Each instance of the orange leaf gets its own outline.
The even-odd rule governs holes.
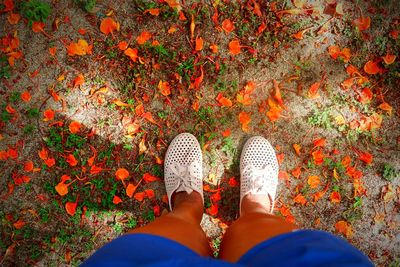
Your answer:
[[[77,201],[75,202],[68,202],[65,204],[65,208],[67,212],[70,216],[74,216],[74,215],[76,211],[77,205]]]
[[[354,25],[361,31],[367,30],[370,26],[371,21],[370,17],[361,17],[357,19],[356,18],[353,22],[353,26]]]
[[[130,182],[127,186],[126,191],[127,196],[130,198],[132,198],[139,184],[137,185],[136,186],[131,183]]]
[[[392,108],[393,109],[391,105],[386,102],[381,103],[378,107],[379,108],[382,110],[386,111],[390,116],[392,112]]]
[[[138,56],[138,50],[135,48],[131,49],[133,48],[127,48],[124,52],[124,54],[130,57],[130,58],[133,62],[137,62]]]
[[[371,164],[373,160],[373,158],[372,154],[371,154],[367,152],[359,152],[359,160],[360,160],[367,164]]]
[[[251,118],[249,114],[244,111],[241,111],[238,116],[239,121],[241,125],[242,130],[245,132],[249,132],[249,123],[251,122]]]
[[[24,170],[25,172],[29,172],[33,171],[34,167],[33,163],[32,161],[28,161],[24,163]]]
[[[95,165],[92,165],[90,170],[90,174],[96,174],[100,173],[103,169],[99,166]]]
[[[71,133],[76,133],[80,131],[81,124],[80,123],[76,121],[72,121],[69,126],[69,129]]]
[[[313,152],[312,155],[314,162],[317,165],[321,165],[323,163],[324,159],[324,155],[322,151],[321,150],[317,150]]]
[[[32,26],[32,30],[36,33],[40,32],[44,32],[44,30],[45,24],[42,22],[33,22]]]
[[[317,139],[313,141],[314,147],[315,148],[320,147],[324,147],[326,143],[326,139],[324,138],[321,138]]]
[[[193,85],[195,89],[199,89],[201,83],[202,83],[204,76],[203,70],[203,66],[201,64],[200,69],[200,71],[201,73],[199,77],[195,78],[195,80],[193,84]]]
[[[158,8],[154,8],[152,9],[148,9],[143,13],[149,13],[154,16],[158,16],[160,13],[160,9]]]
[[[228,128],[228,129],[223,132],[222,131],[222,136],[225,137],[229,137],[231,134],[231,129]]]
[[[396,59],[396,55],[391,54],[387,54],[387,55],[381,58],[384,60],[385,64],[389,65],[393,63],[395,60]]]
[[[142,114],[141,117],[142,117],[148,121],[154,124],[158,125],[158,124],[154,119],[151,113],[150,112],[146,112]]]
[[[68,194],[68,185],[66,185],[63,181],[59,183],[55,186],[55,189],[60,196],[64,196],[64,195]]]
[[[273,80],[274,88],[274,94],[272,95],[275,101],[282,107],[284,107],[283,101],[282,99],[280,90],[279,85],[276,81],[277,80]]]
[[[300,177],[301,173],[301,168],[299,167],[296,168],[291,171],[291,173],[294,177],[298,179]]]
[[[55,113],[53,110],[49,109],[45,111],[44,110],[43,116],[44,114],[44,118],[43,121],[49,121],[54,119]]]
[[[119,31],[119,27],[120,27],[119,23],[113,20],[113,19],[109,17],[102,19],[100,26],[100,31],[105,34],[107,35],[111,33],[112,34],[114,30],[115,30]]]
[[[271,122],[275,122],[280,116],[280,115],[282,112],[282,108],[278,106],[275,106],[271,107],[269,111],[266,114],[269,119]]]
[[[334,45],[336,46],[332,46],[328,47],[328,52],[330,56],[334,59],[338,59],[336,58],[341,55],[341,50],[338,46]]]
[[[148,189],[144,191],[147,197],[150,199],[154,198],[155,196],[154,190],[150,189]]]
[[[21,219],[19,219],[19,220],[13,223],[13,226],[17,229],[21,229],[26,223]]]
[[[312,85],[311,85],[310,89],[309,89],[307,94],[309,98],[314,99],[318,98],[320,96],[318,92],[320,85],[320,84],[321,83],[317,82]]]
[[[210,207],[206,209],[207,213],[212,216],[216,216],[218,213],[218,205],[214,203],[212,203]]]
[[[53,158],[49,158],[44,161],[47,166],[50,167],[54,166],[55,164],[55,159]]]
[[[137,39],[136,40],[139,45],[141,45],[145,43],[152,37],[152,34],[150,32],[144,31],[137,37]]]
[[[340,203],[341,200],[341,196],[339,192],[335,191],[333,191],[330,196],[330,199],[332,203]]]
[[[67,48],[68,55],[72,56],[76,55],[83,56],[81,55],[91,54],[92,52],[92,45],[89,46],[87,42],[85,40],[81,39],[79,39],[77,43],[73,43],[73,41]]]
[[[342,233],[347,238],[351,238],[353,233],[351,225],[349,224],[345,221],[342,220],[335,223],[335,228],[338,233]]]
[[[135,199],[141,202],[143,201],[146,195],[144,192],[139,192],[135,194],[134,197]]]
[[[231,107],[232,105],[232,101],[230,99],[223,97],[222,93],[219,93],[216,98],[216,99],[220,104],[221,105],[225,107]]]
[[[18,151],[15,149],[10,148],[7,150],[7,154],[9,158],[16,159],[18,158]]]
[[[299,156],[300,154],[301,145],[297,144],[293,144],[293,147],[297,155]]]
[[[79,73],[81,74],[77,75],[73,82],[73,87],[76,87],[81,85],[85,82],[83,74]]]
[[[235,28],[235,27],[231,21],[230,19],[225,19],[222,23],[222,27],[225,32],[228,33],[232,32]]]
[[[300,204],[304,206],[307,202],[307,201],[304,196],[300,193],[294,198],[294,202]]]
[[[157,177],[152,175],[149,173],[145,173],[143,176],[143,180],[147,183],[148,183],[160,180],[161,179]]]
[[[367,88],[363,88],[363,90],[361,92],[359,97],[358,98],[359,101],[363,104],[365,104],[370,103],[373,97],[373,94],[370,88],[366,87]]]
[[[16,111],[12,106],[8,104],[6,107],[6,111],[10,114],[12,114],[16,113]]]
[[[368,74],[374,75],[375,74],[379,73],[381,70],[379,66],[377,61],[374,62],[371,60],[367,62],[364,66],[364,71]]]
[[[129,172],[124,168],[119,168],[115,173],[115,175],[117,179],[122,181],[129,177]]]
[[[69,163],[70,166],[75,166],[79,163],[78,162],[74,156],[73,154],[69,154],[66,159],[66,162]]]
[[[8,22],[12,25],[14,25],[18,23],[20,19],[21,18],[19,14],[14,13],[10,12],[9,16],[7,18]]]
[[[113,200],[113,204],[117,205],[118,204],[122,202],[122,199],[119,197],[115,195],[114,194]]]
[[[241,48],[239,40],[235,40],[237,39],[230,41],[228,45],[230,54],[232,55],[236,55],[240,53],[241,52]]]
[[[29,91],[24,91],[21,95],[21,99],[25,102],[29,102],[31,99],[31,93],[30,95]]]
[[[84,35],[86,34],[86,29],[82,28],[79,28],[78,31],[79,34]]]
[[[351,77],[354,73],[358,73],[358,71],[356,67],[350,64],[346,67],[346,71]]]
[[[196,37],[195,44],[195,50],[197,51],[201,51],[203,48],[203,42],[204,44],[202,37]]]
[[[39,157],[43,160],[46,160],[48,157],[48,151],[44,146],[38,153]]]
[[[164,81],[160,80],[158,85],[158,89],[159,89],[162,95],[167,96],[171,94],[171,91],[169,83],[167,81],[163,82]]]
[[[307,182],[310,187],[310,188],[315,189],[313,188],[317,188],[320,183],[320,178],[318,176],[312,175],[313,176],[309,176]]]
[[[215,44],[211,44],[209,48],[211,49],[212,53],[217,54],[219,51],[219,47]]]
[[[127,49],[128,47],[128,43],[126,41],[122,41],[118,43],[118,48],[123,51]]]

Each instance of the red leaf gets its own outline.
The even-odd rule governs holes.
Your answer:
[[[361,31],[367,30],[370,26],[371,21],[370,17],[361,17],[357,19],[356,18],[353,22],[353,26],[354,25]]]
[[[379,66],[377,61],[375,61],[375,62],[371,60],[367,62],[364,66],[364,71],[368,74],[369,74],[373,75],[378,73],[382,70],[381,69]]]
[[[74,216],[75,212],[76,212],[77,204],[78,199],[77,198],[76,202],[68,202],[65,204],[65,208],[67,212],[70,216]]]
[[[371,154],[367,152],[359,152],[359,160],[360,160],[366,163],[367,164],[371,164],[373,160],[373,158],[372,154]]]
[[[147,183],[148,183],[160,180],[161,179],[148,173],[145,173],[143,176],[143,180]]]
[[[118,204],[122,202],[122,199],[119,197],[115,195],[114,194],[113,200],[113,204],[117,205]]]
[[[134,197],[135,199],[141,202],[143,201],[146,195],[144,192],[139,192],[135,194]]]

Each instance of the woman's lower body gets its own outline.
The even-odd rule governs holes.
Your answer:
[[[219,251],[219,260],[213,259],[207,236],[200,226],[204,207],[202,187],[201,154],[198,143],[192,135],[184,134],[175,138],[167,152],[166,161],[165,177],[171,212],[162,216],[146,226],[136,229],[104,246],[85,262],[85,266],[228,266],[236,265],[257,266],[372,266],[368,258],[344,240],[322,231],[296,230],[296,226],[272,214],[277,183],[277,164],[274,152],[268,141],[259,136],[247,142],[243,150],[241,160],[241,183],[240,216],[225,232]],[[183,156],[179,153],[187,148]]]

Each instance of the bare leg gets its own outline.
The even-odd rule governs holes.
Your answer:
[[[130,233],[144,233],[156,235],[168,238],[188,247],[202,256],[211,256],[211,250],[206,236],[200,225],[203,213],[203,205],[201,197],[199,193],[193,191],[190,195],[184,192],[175,193],[172,198],[174,204],[173,211],[157,219],[153,222],[143,227],[130,231]]]
[[[296,229],[296,226],[285,221],[282,218],[269,214],[270,206],[270,201],[268,196],[257,196],[249,194],[243,197],[242,203],[241,216],[228,229],[221,243],[220,258],[231,262],[235,262],[254,246],[266,240],[283,233],[290,232]]]

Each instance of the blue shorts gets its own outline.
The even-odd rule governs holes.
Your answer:
[[[91,257],[84,262],[81,266],[188,266],[192,267],[203,266],[213,266],[217,267],[230,266],[330,266],[373,266],[370,260],[358,250],[343,239],[335,236],[326,232],[313,230],[299,230],[271,238],[257,245],[244,254],[237,263],[230,263],[222,260],[200,256],[192,250],[181,244],[166,238],[158,236],[146,234],[128,234],[120,237],[107,244],[94,253]]]

